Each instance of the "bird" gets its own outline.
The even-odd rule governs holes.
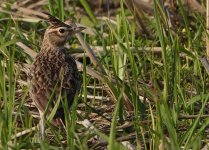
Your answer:
[[[54,126],[58,127],[62,125],[65,120],[64,110],[62,101],[66,98],[69,109],[72,105],[74,100],[75,95],[80,91],[81,85],[82,80],[75,61],[73,57],[70,56],[64,46],[68,39],[73,35],[80,32],[86,28],[82,27],[75,26],[75,23],[67,24],[61,21],[55,17],[47,13],[47,17],[46,21],[49,23],[49,27],[46,29],[42,43],[40,47],[40,50],[31,66],[29,74],[30,87],[29,88],[29,94],[32,100],[37,108],[39,112],[40,116],[39,128],[42,140],[44,138],[45,130],[44,121],[45,123],[46,116],[49,116],[55,106],[58,105],[57,110],[51,122]]]

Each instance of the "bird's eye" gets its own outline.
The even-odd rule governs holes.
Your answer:
[[[65,29],[61,28],[63,29],[59,29],[59,31],[60,33],[64,33],[65,31]]]

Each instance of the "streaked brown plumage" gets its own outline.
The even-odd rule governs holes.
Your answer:
[[[30,96],[36,105],[40,113],[42,119],[44,119],[42,115],[45,110],[54,90],[54,95],[52,98],[52,102],[47,112],[46,111],[46,116],[49,115],[57,101],[60,93],[63,101],[66,96],[68,103],[69,108],[72,104],[74,99],[75,94],[79,91],[81,84],[81,79],[74,59],[68,54],[64,48],[64,45],[70,35],[79,32],[84,29],[72,24],[68,25],[60,21],[54,17],[49,15],[48,21],[50,25],[45,32],[44,37],[41,48],[41,50],[36,57],[34,62],[30,70],[30,74],[29,76],[31,85],[30,86]],[[64,119],[64,112],[61,102],[55,115],[52,122],[54,125],[58,126],[61,124],[56,120]],[[40,127],[42,131],[42,135],[44,131],[44,127]],[[43,126],[43,121],[41,125]]]

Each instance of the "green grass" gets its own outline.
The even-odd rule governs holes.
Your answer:
[[[138,31],[138,26],[134,20],[127,19],[132,15],[123,4],[122,0],[120,4],[120,8],[116,10],[112,20],[107,18],[105,21],[98,20],[94,12],[85,0],[80,1],[81,5],[74,1],[72,6],[67,6],[64,1],[59,0],[55,2],[50,0],[49,3],[41,5],[41,9],[54,15],[63,20],[73,15],[74,18],[79,18],[83,24],[87,24],[92,23],[90,28],[95,30],[95,35],[86,33],[83,35],[86,42],[93,46],[98,59],[105,71],[103,74],[89,59],[85,53],[83,58],[81,58],[83,65],[82,70],[83,83],[81,92],[75,99],[73,106],[70,111],[66,106],[66,101],[61,102],[66,113],[70,112],[70,116],[66,115],[66,128],[61,130],[54,128],[46,120],[46,128],[47,138],[43,141],[39,141],[38,136],[38,131],[34,129],[23,135],[17,136],[17,133],[31,129],[38,124],[39,119],[34,114],[36,111],[34,107],[31,107],[28,95],[27,72],[32,60],[23,47],[18,46],[18,41],[23,43],[37,52],[40,50],[40,46],[43,36],[43,31],[48,26],[42,22],[19,21],[17,16],[12,16],[6,12],[0,12],[0,134],[0,149],[35,149],[39,148],[44,149],[90,149],[107,147],[111,150],[120,149],[129,149],[123,145],[123,141],[127,141],[137,149],[193,149],[202,149],[208,142],[208,127],[209,123],[208,114],[208,101],[209,97],[208,92],[209,80],[208,75],[199,58],[206,55],[205,49],[205,41],[206,33],[204,16],[197,13],[192,12],[188,15],[180,0],[178,0],[179,4],[179,15],[182,19],[180,24],[171,28],[169,25],[169,17],[165,10],[157,0],[153,0],[154,19],[144,14],[147,26],[152,36],[148,38]],[[75,36],[69,42],[76,53],[82,53],[78,45],[80,45]],[[14,1],[10,1],[1,5],[0,8],[10,12]],[[80,16],[76,16],[75,7],[76,5],[83,8],[87,13]],[[94,74],[99,75],[98,79],[89,74],[89,68],[95,71]],[[86,119],[90,121],[87,128],[82,123]],[[155,47],[161,47],[160,53],[155,51]],[[56,108],[55,107],[51,115],[54,115]],[[100,48],[103,52],[96,52]],[[104,99],[97,99],[98,95]],[[86,17],[91,20],[86,21]]]

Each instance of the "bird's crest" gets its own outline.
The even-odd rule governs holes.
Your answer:
[[[76,26],[78,25],[71,20],[68,20],[65,22],[60,21],[60,20],[53,16],[48,13],[45,12],[43,13],[47,16],[43,19],[46,21],[50,24],[51,27],[48,28],[66,27],[70,29],[71,29],[72,32],[70,33],[78,33],[85,29],[85,27],[81,26]]]
[[[45,19],[51,26],[56,27],[62,27],[60,26],[65,27],[71,28],[72,27],[68,25],[61,21],[55,17],[47,13],[45,13],[47,16],[47,18]]]

